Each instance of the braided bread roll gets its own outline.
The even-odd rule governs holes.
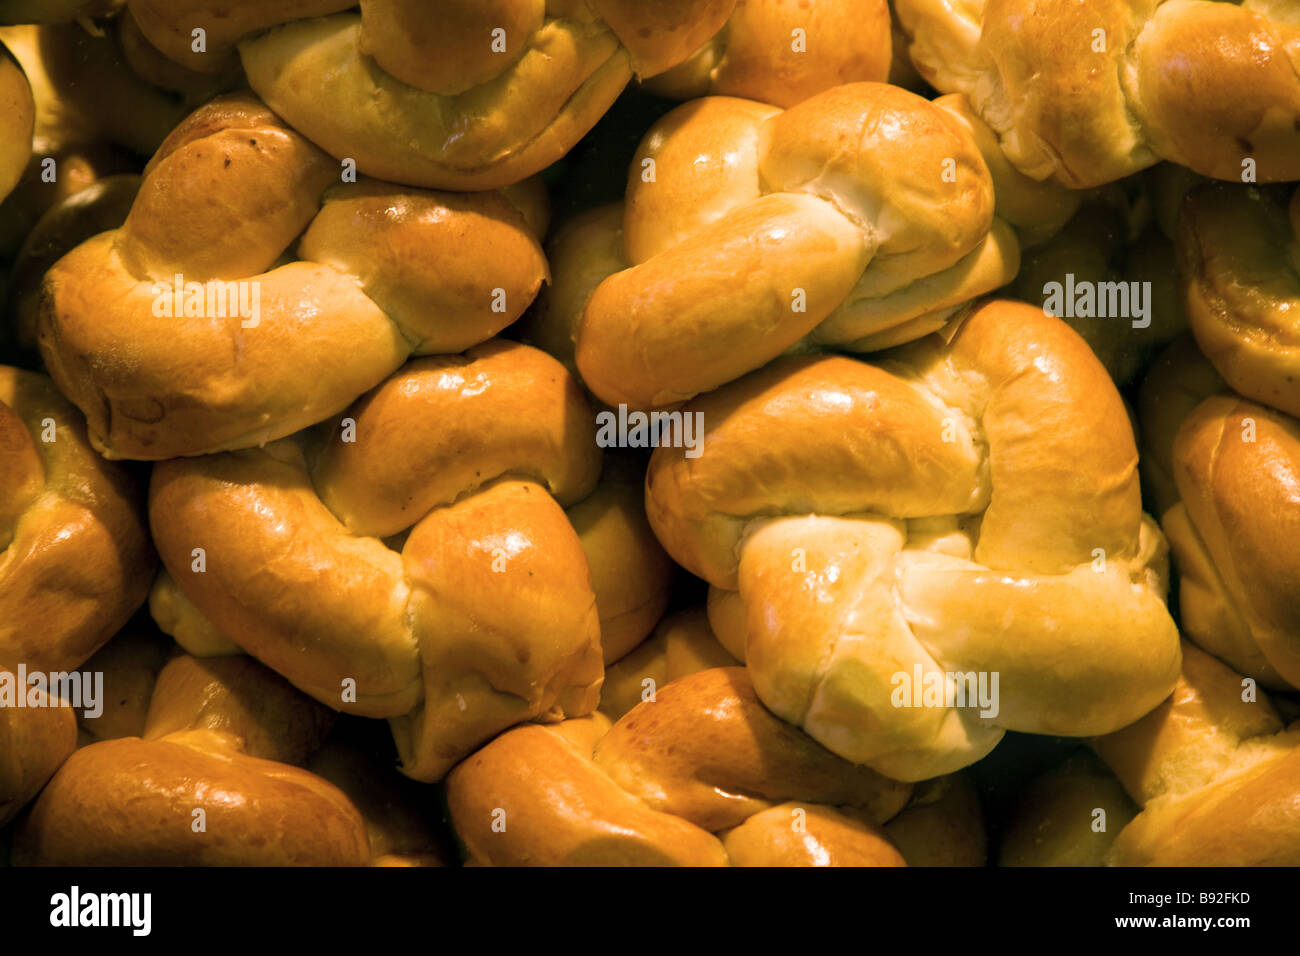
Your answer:
[[[113,739],[90,744],[68,758],[38,798],[14,837],[14,862],[19,865],[94,866],[255,865],[362,865],[370,860],[366,829],[359,812],[342,792],[323,779],[284,761],[301,762],[321,744],[333,716],[327,709],[300,694],[269,670],[245,657],[203,662],[183,655],[172,660],[158,675],[142,736]]]
[[[995,129],[1012,164],[1034,179],[1053,178],[1074,189],[1115,181],[1165,158],[1216,179],[1240,181],[1248,164],[1260,183],[1300,179],[1300,130],[1293,121],[1300,113],[1300,20],[1289,6],[1184,0],[991,0],[897,0],[895,5],[916,67],[939,91],[967,93],[979,114]]]
[[[623,658],[653,630],[668,603],[674,566],[654,536],[644,513],[643,469],[635,466],[629,456],[606,454],[599,484],[591,494],[566,509],[590,568],[592,591],[596,599],[603,658],[607,664]],[[150,612],[160,629],[193,655],[205,657],[244,653],[241,647],[225,635],[183,594],[164,567],[155,580],[149,596]]]
[[[370,181],[336,184],[340,169],[252,97],[236,95],[214,101],[194,113],[171,134],[147,167],[143,183],[123,227],[83,243],[48,270],[39,334],[41,352],[61,389],[87,414],[95,447],[108,457],[158,459],[260,445],[333,415],[391,373],[411,355],[459,351],[490,337],[523,313],[548,273],[532,223],[537,224],[536,195],[520,192],[520,209],[499,192],[466,196],[426,193]],[[176,314],[176,276],[186,284],[182,310]],[[297,261],[284,262],[285,249],[300,235]]]
[[[653,76],[683,61],[726,22],[736,0],[673,0],[652,4],[629,0],[364,0],[359,13],[348,12],[354,0],[242,0],[214,4],[211,0],[130,0],[129,11],[143,37],[169,58],[201,74],[229,69],[237,48],[251,88],[296,129],[337,159],[351,158],[364,174],[411,185],[456,190],[491,190],[523,180],[563,157],[609,108],[633,75]],[[195,52],[192,30],[204,29],[205,51]]]
[[[1193,190],[1184,202],[1178,228],[1179,261],[1192,330],[1202,351],[1232,388],[1241,395],[1277,409],[1293,417],[1300,417],[1300,270],[1295,256],[1300,229],[1300,190],[1291,191],[1289,205],[1283,192],[1211,183]]]
[[[1181,622],[1186,636],[1239,671],[1271,687],[1300,687],[1300,556],[1294,543],[1300,539],[1300,421],[1232,393],[1190,341],[1182,341],[1161,358],[1142,385],[1142,426],[1152,449],[1144,465],[1151,484],[1162,487],[1165,498],[1161,520],[1178,569]]]
[[[0,42],[0,200],[4,199],[18,183],[31,155],[35,115],[35,105],[30,87],[21,67],[5,45]]]
[[[685,191],[680,208],[670,202],[675,193],[665,185],[652,188],[664,200],[640,210],[627,203],[612,203],[588,209],[563,224],[547,243],[547,255],[554,275],[535,305],[518,327],[524,340],[550,353],[577,373],[575,351],[588,305],[605,280],[635,264],[628,235],[661,228],[665,217],[694,216],[700,203],[705,203],[704,224],[754,192],[747,184],[756,173],[747,148],[740,158],[726,152],[730,113],[753,108],[722,97],[686,106],[662,120],[662,133],[682,141],[680,149],[660,145],[653,131],[645,140],[630,173],[629,197],[651,195],[652,186],[639,181],[653,159],[656,180],[665,155],[674,160],[668,169],[676,185],[698,179],[698,195]],[[1036,245],[1059,233],[1079,208],[1083,194],[1051,182],[1040,183],[1025,176],[1008,163],[992,130],[976,115],[963,95],[948,95],[931,102],[946,113],[951,133],[978,151],[987,168],[998,205],[987,240],[979,252],[941,276],[924,278],[881,298],[870,297],[885,290],[871,284],[872,269],[887,269],[882,259],[864,273],[856,291],[828,319],[790,347],[790,351],[814,351],[828,344],[867,352],[921,336],[942,325],[964,299],[1013,277],[1019,265],[1019,244]],[[673,324],[674,334],[687,336],[713,367],[736,360],[702,334]],[[856,322],[865,316],[882,330],[851,343],[833,331],[837,323]],[[720,169],[722,178],[735,178],[738,192],[714,201],[715,184],[707,179]],[[646,295],[633,306],[659,309],[657,287],[640,288]],[[647,312],[646,329],[678,321],[675,311],[661,316]],[[759,332],[740,327],[746,315],[736,314],[732,334],[757,339]],[[710,307],[726,308],[716,289],[700,292]],[[723,135],[718,150],[708,144],[711,127],[716,124]],[[602,322],[613,323],[622,312],[610,305]],[[663,371],[637,369],[637,377],[663,375]],[[713,252],[693,247],[703,261],[710,261]],[[695,156],[714,156],[710,164],[694,164]],[[690,369],[704,368],[705,361],[691,357]],[[684,356],[673,352],[670,362],[680,367]],[[785,253],[773,242],[773,254],[783,258]]]
[[[710,95],[741,97],[786,108],[832,87],[852,82],[885,82],[890,78],[893,43],[890,13],[886,0],[821,0],[813,5],[793,0],[739,0],[726,24],[680,65],[647,81],[644,86],[658,95],[684,100]]]
[[[658,689],[689,675],[713,668],[735,667],[739,660],[714,635],[710,622],[717,607],[712,601],[709,608],[689,608],[666,617],[650,638],[623,659],[608,667],[601,693],[600,714],[615,723],[641,702],[657,700]],[[927,780],[915,785],[908,805],[883,826],[889,838],[911,866],[983,866],[987,847],[978,795],[967,777],[957,774]],[[773,832],[784,839],[790,816],[773,812],[754,819],[770,820],[776,827]],[[734,593],[711,589],[710,598]],[[776,859],[759,860],[761,865],[771,865]],[[826,816],[818,812],[813,817],[820,822]]]
[[[496,340],[457,356],[417,360],[365,397],[323,432],[235,453],[156,464],[149,498],[152,528],[166,568],[181,592],[219,632],[327,705],[350,713],[390,718],[406,774],[431,782],[482,741],[518,721],[588,713],[596,704],[603,669],[598,619],[586,555],[563,506],[579,502],[595,489],[601,465],[591,412],[574,381],[554,359],[526,346]]]
[[[790,357],[689,404],[684,412],[704,415],[704,453],[692,459],[673,447],[656,449],[647,476],[647,515],[670,556],[717,588],[738,592],[745,611],[745,663],[764,704],[842,757],[902,780],[922,780],[962,768],[990,752],[1006,729],[1062,736],[1088,736],[1117,729],[1145,714],[1167,695],[1178,673],[1178,634],[1164,604],[1166,551],[1163,536],[1141,509],[1136,451],[1126,410],[1101,364],[1069,326],[1025,304],[992,301],[975,309],[947,336],[934,335],[890,354],[877,366],[842,357]],[[917,706],[905,689],[916,675],[943,674],[944,700]],[[975,703],[972,678],[985,679],[994,704]]]
[[[645,517],[643,484],[644,472],[629,456],[606,453],[599,482],[594,491],[565,511],[577,534],[591,573],[591,587],[596,599],[603,658],[607,664],[625,657],[654,629],[668,603],[674,566],[658,542]],[[155,580],[149,596],[150,613],[162,631],[170,635],[191,654],[202,657],[244,653],[241,647],[225,635],[182,593],[164,567]]]
[[[571,260],[557,265],[555,340],[576,327],[576,364],[586,385],[605,403],[643,409],[680,402],[759,367],[801,340],[867,351],[914,339],[942,326],[961,304],[1010,280],[1018,265],[1018,246],[1012,229],[993,216],[993,183],[971,131],[954,113],[893,86],[861,83],[834,88],[785,111],[752,101],[715,96],[680,106],[651,127],[632,164],[622,222],[607,210],[593,214],[570,244]],[[564,317],[581,308],[581,321]]]
[[[145,526],[141,496],[130,476],[119,466],[105,462],[91,450],[82,418],[43,375],[0,365],[0,665],[14,670],[22,663],[31,671],[65,671],[79,666],[115,633],[145,600],[155,559]]]
[[[553,725],[520,727],[507,732],[458,765],[446,779],[450,819],[472,865],[902,865],[904,861],[882,824],[898,818],[913,788],[843,761],[761,707],[743,668],[705,669],[671,682],[612,725],[601,714]],[[983,830],[977,805],[961,804],[958,786],[930,793],[929,818],[910,817],[906,840],[925,856],[917,830],[930,827],[930,845],[954,831]]]
[[[1107,857],[1107,864],[1125,866],[1292,866],[1300,864],[1300,800],[1300,725],[1284,729],[1276,710],[1265,696],[1250,697],[1241,676],[1190,644],[1184,644],[1182,672],[1170,699],[1132,726],[1094,741],[1093,747],[1143,810],[1117,837]]]

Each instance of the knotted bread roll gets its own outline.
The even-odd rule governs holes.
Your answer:
[[[337,159],[352,159],[364,174],[411,185],[454,190],[495,189],[524,179],[563,157],[609,108],[633,75],[653,76],[683,61],[726,22],[736,0],[673,0],[651,4],[629,0],[365,0],[356,14],[354,0],[182,0],[129,0],[129,11],[143,36],[168,57],[194,71],[211,74],[228,68],[237,48],[251,88],[294,127]],[[203,30],[203,50],[197,50],[193,31]]]
[[[674,567],[649,527],[644,510],[644,471],[629,456],[606,453],[596,490],[565,510],[577,534],[590,570],[592,591],[596,599],[603,658],[607,664],[624,657],[653,630],[668,603]],[[150,611],[159,627],[190,653],[203,657],[243,653],[239,645],[225,636],[179,589],[164,568],[156,579],[149,595]]]
[[[122,467],[102,460],[90,447],[82,418],[43,375],[0,365],[0,665],[14,670],[21,664],[33,671],[65,671],[79,666],[115,633],[146,599],[155,558],[145,526],[141,494]]]
[[[1190,191],[1183,205],[1178,225],[1178,251],[1191,328],[1203,353],[1237,393],[1297,417],[1300,411],[1300,190],[1292,190],[1289,199],[1280,190],[1209,184]]]
[[[982,821],[978,805],[959,781],[929,789],[923,804],[905,809],[914,788],[842,760],[762,707],[743,668],[708,668],[669,683],[613,724],[601,714],[544,726],[532,725],[509,730],[455,767],[445,785],[451,823],[472,865],[598,865],[899,866],[905,861],[891,839],[890,822],[906,819],[904,839],[922,862],[943,862],[943,842],[972,858],[949,855],[946,863],[982,863]]]
[[[1300,724],[1286,728],[1273,705],[1238,674],[1188,643],[1184,645],[1182,672],[1170,698],[1134,725],[1092,742],[1095,750],[1115,773],[1126,790],[1144,809],[1117,837],[1105,860],[1111,866],[1300,866]]]
[[[995,0],[895,0],[915,67],[940,91],[967,93],[979,114],[996,130],[1011,162],[1036,180],[1051,178],[1076,189],[1112,182],[1165,158],[1216,179],[1241,181],[1248,170],[1260,183],[1300,179],[1300,130],[1293,120],[1300,114],[1300,18],[1291,4],[1210,2],[1205,0]]]
[[[888,269],[882,257],[864,274],[858,288],[829,319],[791,346],[791,351],[815,351],[829,344],[865,352],[919,337],[941,325],[974,289],[987,289],[1017,274],[1019,244],[1037,245],[1058,234],[1080,207],[1084,195],[1051,182],[1040,183],[1025,176],[1008,163],[992,130],[976,115],[963,95],[947,95],[932,101],[956,123],[955,136],[976,148],[986,164],[997,204],[989,239],[978,255],[953,268],[946,278],[926,277],[892,294],[868,301],[879,289],[867,281],[873,269]],[[624,202],[590,208],[562,224],[546,245],[553,279],[540,293],[536,305],[517,327],[525,340],[549,352],[576,373],[576,345],[589,302],[605,280],[627,269],[632,260],[625,227],[640,231],[660,227],[648,218],[665,213],[658,205],[640,213]],[[720,169],[722,179],[734,176],[740,185],[740,199],[745,198],[745,182],[755,172],[748,152],[738,156],[700,146],[711,123],[718,122],[725,136],[727,113],[749,108],[732,100],[718,99],[683,107],[680,125],[691,134],[676,133],[685,147],[671,151],[673,183],[699,178],[699,192],[712,204],[710,175]],[[856,342],[837,341],[832,323],[851,311],[883,329]],[[638,184],[638,169],[647,174],[646,160],[655,159],[654,176],[660,176],[656,140],[649,138],[642,144],[640,163],[633,162],[630,194],[647,195],[652,186]],[[701,334],[672,323],[673,334],[686,335],[712,364],[736,361]],[[744,328],[745,314],[736,314],[729,334],[759,340],[765,330]],[[731,279],[719,279],[716,287],[700,294],[714,304]],[[706,375],[707,361],[690,356],[691,375]],[[683,209],[669,210],[673,216],[688,214],[700,197],[687,194]],[[664,375],[662,368],[637,369],[638,378]],[[704,218],[709,221],[727,210],[708,208]],[[772,255],[782,256],[781,237],[772,242]],[[678,128],[671,116],[664,119],[666,132]],[[656,308],[654,289],[647,289],[647,302]],[[712,156],[709,164],[694,164],[696,156]],[[613,322],[618,310],[607,309],[606,321]],[[697,250],[704,261],[710,261],[711,250]],[[680,365],[684,356],[673,353],[670,363]],[[661,319],[675,324],[675,314]]]
[[[757,368],[808,336],[812,343],[869,351],[914,339],[942,326],[961,304],[1010,280],[1018,265],[1018,246],[1012,229],[993,216],[994,186],[971,129],[951,112],[899,88],[876,83],[839,86],[785,110],[746,100],[715,96],[684,104],[660,120],[644,138],[630,169],[625,214],[598,213],[574,246],[573,277],[557,278],[559,310],[584,309],[581,321],[559,317],[557,327],[576,327],[576,363],[585,383],[603,402],[645,408],[681,402]]]
[[[544,217],[536,183],[517,189],[519,207],[500,193],[457,195],[425,192],[369,181],[339,184],[340,168],[252,97],[235,95],[214,101],[186,118],[154,156],[124,225],[80,245],[48,270],[39,335],[41,351],[60,389],[86,412],[94,445],[109,458],[159,459],[253,446],[287,435],[336,413],[414,354],[457,352],[488,338],[522,314],[548,275],[536,234]],[[285,255],[296,240],[297,256]]]
[[[841,84],[866,81],[884,82],[890,78],[893,41],[889,6],[886,0],[821,0],[814,4],[792,0],[739,0],[726,24],[680,65],[646,82],[647,89],[659,95],[685,100],[708,95],[736,96],[787,108],[818,93]]]
[[[1178,574],[1180,618],[1185,635],[1238,671],[1275,688],[1300,687],[1300,505],[1300,421],[1232,393],[1191,341],[1183,340],[1160,358],[1143,383],[1140,406],[1145,441],[1150,449],[1143,462],[1149,485],[1161,488],[1160,523],[1169,540]]]
[[[974,309],[954,328],[889,353],[876,365],[836,356],[786,358],[685,406],[704,417],[703,453],[688,459],[681,449],[657,448],[647,475],[647,515],[669,555],[716,588],[738,593],[745,613],[744,659],[763,703],[839,755],[905,781],[934,777],[969,765],[991,751],[1006,730],[1085,737],[1118,729],[1153,709],[1168,693],[1178,673],[1178,635],[1164,604],[1166,545],[1155,523],[1142,514],[1133,433],[1117,391],[1085,343],[1063,323],[1025,304],[994,301]]]
[[[484,740],[518,721],[585,714],[595,707],[603,671],[599,627],[587,559],[564,506],[584,499],[597,485],[601,461],[594,439],[594,418],[575,382],[553,358],[526,346],[494,340],[462,355],[415,360],[316,435],[305,434],[257,449],[156,464],[150,494],[150,519],[163,562],[179,590],[218,631],[324,704],[346,712],[391,719],[405,774],[430,782]]]
[[[14,844],[14,862],[19,865],[94,866],[252,865],[364,865],[370,860],[366,829],[359,812],[342,792],[325,780],[288,762],[301,763],[321,745],[333,717],[327,709],[303,696],[272,672],[246,657],[204,661],[181,655],[170,662],[157,677],[142,735],[103,740],[77,750],[56,773],[18,829]]]

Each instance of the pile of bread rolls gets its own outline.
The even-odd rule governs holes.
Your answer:
[[[1300,12],[1291,3],[1194,0],[171,0],[0,0],[0,856],[15,865],[685,865],[689,866],[1300,865]]]

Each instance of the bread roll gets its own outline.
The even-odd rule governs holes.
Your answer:
[[[594,419],[576,384],[557,361],[527,346],[497,341],[458,356],[418,360],[363,398],[328,427],[254,450],[157,464],[151,488],[151,523],[167,569],[180,592],[221,636],[234,642],[316,699],[337,710],[390,719],[405,773],[426,782],[439,779],[453,763],[499,731],[522,720],[584,714],[595,707],[603,669],[597,606],[583,543],[562,506],[578,504],[597,487],[601,455],[594,442]],[[596,553],[610,554],[612,546],[593,531],[588,540]],[[637,588],[613,588],[613,597],[635,596]]]
[[[441,189],[488,190],[523,180],[564,156],[607,110],[633,75],[653,76],[683,61],[726,22],[736,0],[676,0],[648,5],[634,0],[550,0],[365,0],[356,14],[352,0],[243,0],[215,5],[211,0],[129,0],[129,11],[143,36],[165,56],[193,71],[210,74],[229,69],[237,54],[253,90],[294,127],[338,160],[352,159],[361,173],[410,185]],[[194,50],[193,29],[205,30],[205,49]]]
[[[93,443],[105,456],[155,460],[265,444],[335,414],[396,369],[409,355],[460,351],[486,339],[522,314],[548,273],[543,253],[521,210],[499,192],[465,196],[423,192],[365,180],[337,183],[342,170],[248,94],[216,99],[184,120],[155,155],[123,226],[78,245],[48,270],[39,329],[40,349],[59,387],[88,414]],[[297,260],[284,251],[298,236]]]
[[[1294,866],[1300,863],[1300,830],[1296,818],[1300,785],[1300,726],[1284,731],[1277,713],[1264,695],[1252,694],[1242,677],[1190,644],[1184,644],[1183,671],[1170,699],[1129,728],[1096,740],[1093,746],[1144,810],[1119,834],[1107,857],[1107,864],[1125,866]]]
[[[793,0],[739,0],[726,25],[703,44],[689,59],[645,84],[655,94],[684,100],[709,95],[736,96],[786,108],[840,84],[865,81],[884,82],[890,77],[893,42],[889,7],[886,0],[825,0],[811,5]]]
[[[239,656],[203,661],[184,654],[173,658],[157,677],[142,735],[100,740],[78,750],[60,767],[19,827],[14,840],[14,860],[17,865],[118,866],[237,865],[241,866],[364,865],[370,856],[365,826],[356,808],[342,792],[322,778],[283,761],[302,763],[324,740],[332,715],[256,662]]]
[[[890,835],[892,825],[909,813],[912,787],[844,762],[762,707],[743,668],[727,667],[695,671],[668,683],[613,724],[600,714],[551,725],[511,729],[457,766],[447,778],[447,796],[451,822],[471,865],[596,865],[899,866],[905,860]],[[961,810],[933,798],[897,831],[923,864],[940,862],[941,846],[964,847],[983,843],[983,822],[976,801]]]
[[[232,865],[240,866],[363,865],[369,858],[365,827],[357,810],[340,791],[322,779],[297,768],[245,755],[225,736],[210,730],[183,731],[153,741],[130,737],[93,744],[72,754],[46,787],[15,836],[14,859],[17,865],[78,866],[143,866]]]
[[[630,169],[620,246],[615,215],[595,212],[558,249],[556,289],[547,306],[551,341],[562,342],[568,330],[575,329],[576,363],[586,385],[604,403],[642,409],[677,404],[763,365],[807,337],[814,344],[869,351],[909,341],[942,327],[961,304],[1010,280],[1018,265],[1018,245],[1012,229],[993,216],[993,183],[970,128],[950,112],[900,89],[875,82],[837,86],[785,111],[753,101],[714,96],[684,104],[661,119],[644,138]]]
[[[1191,327],[1202,351],[1235,392],[1295,417],[1300,415],[1300,286],[1293,249],[1300,233],[1300,190],[1291,192],[1288,206],[1286,193],[1214,183],[1194,189],[1184,202],[1178,228],[1179,260]]]
[[[115,633],[144,601],[156,558],[145,526],[141,491],[123,467],[103,461],[89,446],[84,421],[44,375],[0,365],[0,666],[16,669],[21,663],[31,671],[65,671],[78,667]]]
[[[652,527],[673,558],[720,590],[738,592],[745,611],[745,663],[764,704],[839,755],[900,779],[917,781],[955,771],[987,755],[1006,730],[1080,737],[1118,729],[1152,709],[1167,695],[1178,673],[1178,636],[1165,605],[1166,547],[1158,528],[1141,512],[1136,450],[1127,413],[1109,377],[1082,340],[1063,323],[1027,305],[996,301],[974,308],[950,337],[935,335],[889,354],[878,365],[832,356],[787,358],[685,406],[705,422],[703,454],[690,460],[681,449],[657,448],[647,478],[647,511]],[[922,684],[938,688],[927,703]]]
[[[1300,79],[1296,79],[1300,28],[1284,9],[1201,0],[1154,3],[1137,0],[978,0],[959,4],[940,0],[896,0],[895,6],[916,68],[938,91],[968,94],[977,112],[995,129],[1012,164],[1036,180],[1052,178],[1074,189],[1110,183],[1166,158],[1209,177],[1240,182],[1247,167],[1261,183],[1300,179],[1300,133],[1292,119],[1300,113]]]

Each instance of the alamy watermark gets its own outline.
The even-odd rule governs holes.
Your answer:
[[[256,328],[260,323],[260,282],[256,280],[244,280],[228,282],[214,280],[203,283],[194,281],[186,282],[182,274],[177,273],[171,282],[155,282],[150,289],[154,297],[152,313],[157,318],[217,318],[236,317],[241,319],[241,328]]]
[[[78,885],[73,885],[67,893],[57,893],[51,896],[50,925],[57,928],[69,928],[90,927],[94,928],[117,927],[131,928],[134,937],[148,936],[151,932],[152,893],[147,892],[115,893],[83,893]]]
[[[84,717],[91,719],[100,717],[103,712],[103,673],[99,671],[91,672],[54,672],[28,671],[25,664],[19,664],[16,672],[0,669],[0,708],[45,708],[67,706],[81,710]]]
[[[1152,285],[1149,281],[1136,281],[1094,282],[1086,280],[1076,281],[1073,273],[1067,273],[1064,283],[1052,281],[1043,285],[1044,313],[1060,318],[1129,318],[1134,329],[1145,329],[1151,325]]]
[[[957,672],[925,671],[920,664],[915,664],[911,674],[905,671],[895,672],[891,679],[891,703],[895,708],[914,707],[957,708],[980,707],[980,717],[993,718],[999,714],[999,672]]]
[[[602,448],[641,448],[682,447],[686,458],[697,458],[702,454],[704,434],[703,413],[677,411],[667,412],[655,411],[648,413],[640,411],[629,412],[626,404],[620,404],[617,411],[600,411],[596,417],[597,429],[596,444]]]

